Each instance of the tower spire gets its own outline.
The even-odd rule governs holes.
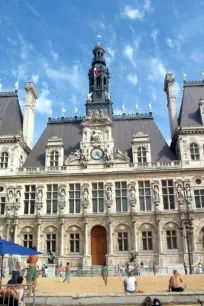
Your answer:
[[[89,92],[87,96],[86,108],[86,112],[88,115],[89,110],[93,110],[95,109],[102,110],[109,115],[110,118],[112,118],[112,105],[110,92],[109,87],[109,82],[110,76],[109,71],[106,65],[106,62],[104,57],[105,51],[103,47],[100,44],[101,35],[97,35],[97,44],[94,49],[93,52],[94,57],[92,61],[92,66],[89,70],[88,76],[89,80]]]

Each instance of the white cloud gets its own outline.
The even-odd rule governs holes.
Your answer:
[[[180,50],[181,46],[180,42],[176,39],[172,40],[171,38],[167,38],[166,42],[169,48],[174,48],[178,50]],[[177,38],[181,40],[179,37]]]
[[[167,38],[166,43],[167,41],[167,45],[171,48],[175,47],[174,46],[174,44],[172,40],[173,39]]]
[[[99,25],[102,29],[105,29],[106,28],[104,23],[102,22],[100,22]]]
[[[135,39],[133,43],[134,43],[134,45],[136,48],[138,50],[140,46],[140,39]]]
[[[110,65],[110,63],[114,60],[115,56],[115,52],[116,52],[113,48],[109,47],[107,47],[106,50],[106,58],[105,56],[108,65]]]
[[[48,114],[48,112],[52,105],[52,100],[48,99],[48,97],[50,93],[48,89],[43,88],[42,87],[41,92],[37,100],[36,101],[36,111],[42,114]]]
[[[58,53],[57,53],[53,51],[51,51],[51,55],[54,60],[56,61],[58,58]]]
[[[149,80],[154,81],[164,81],[164,79],[166,72],[166,68],[165,68],[163,63],[162,62],[159,58],[153,58],[150,60],[150,64],[151,72],[148,77]]]
[[[50,68],[49,67],[48,65],[45,65],[45,69],[46,73],[50,80],[51,79],[57,81],[67,81],[71,84],[73,88],[78,89],[76,90],[82,89],[82,77],[83,73],[80,70],[80,68],[78,64],[74,64],[71,69],[62,70],[58,70]]]
[[[138,81],[137,75],[135,74],[128,74],[127,76],[127,80],[132,84],[135,86],[137,85]]]
[[[154,44],[155,43],[157,42],[157,38],[158,32],[159,31],[155,30],[151,33],[151,36],[153,40]]]
[[[151,7],[151,1],[149,0],[144,0],[144,9],[145,11],[149,11]]]
[[[129,45],[126,45],[124,49],[124,53],[128,58],[133,65],[134,67],[135,65],[135,63],[133,57],[133,47]]]
[[[143,11],[138,9],[138,8],[133,9],[131,6],[126,5],[123,12],[122,13],[123,16],[133,20],[140,19],[138,20],[142,20],[144,16],[144,12]]]
[[[193,61],[197,63],[202,63],[203,65],[204,59],[204,55],[202,51],[198,49],[194,49],[190,56],[190,57]]]
[[[32,75],[32,77],[31,77],[33,82],[36,84],[37,84],[39,79],[39,75]]]
[[[20,47],[20,55],[23,60],[26,60],[28,57],[31,50],[33,50],[33,46],[31,44],[27,43],[26,42],[23,37],[19,32],[18,35]]]

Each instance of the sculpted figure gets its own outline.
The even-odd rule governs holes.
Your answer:
[[[190,184],[186,184],[185,191],[185,197],[187,198],[191,198],[191,189]]]
[[[107,201],[112,201],[112,191],[111,187],[108,187],[106,193],[106,197]]]
[[[154,195],[154,199],[157,200],[161,199],[160,198],[159,189],[158,185],[155,185],[153,191]]]
[[[8,196],[8,201],[11,205],[12,204],[14,203],[14,196],[13,191],[10,190]]]
[[[60,202],[63,203],[65,202],[65,194],[66,196],[65,191],[63,188],[60,193]]]
[[[37,197],[38,199],[38,203],[42,203],[42,199],[43,195],[42,190],[39,190],[38,193]]]
[[[107,145],[105,153],[107,153],[105,155],[106,161],[111,161],[113,157],[112,152],[112,151],[109,145]]]
[[[183,198],[184,196],[183,188],[182,187],[180,183],[177,187],[177,197],[179,198]]]
[[[19,190],[18,190],[16,194],[16,203],[20,203],[21,194]]]
[[[92,93],[93,92],[87,94],[87,100],[90,102],[92,102]]]
[[[135,200],[136,198],[136,194],[134,186],[131,186],[130,191],[130,200]]]
[[[88,189],[86,188],[84,188],[83,195],[83,200],[84,202],[88,202],[88,197],[89,193],[88,195]]]
[[[91,140],[96,142],[100,142],[101,140],[101,132],[98,128],[97,126],[95,130],[93,130],[93,131]]]

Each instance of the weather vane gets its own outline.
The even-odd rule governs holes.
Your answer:
[[[97,44],[100,45],[100,43],[102,36],[98,34],[97,37]]]
[[[64,119],[64,115],[66,111],[66,109],[64,107],[64,103],[62,102],[61,110],[61,114]]]

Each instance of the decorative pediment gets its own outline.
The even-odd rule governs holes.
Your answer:
[[[82,123],[83,126],[105,125],[109,124],[109,126],[112,122],[107,114],[101,110],[97,110],[97,109],[94,111],[89,110],[88,114],[85,118]]]

